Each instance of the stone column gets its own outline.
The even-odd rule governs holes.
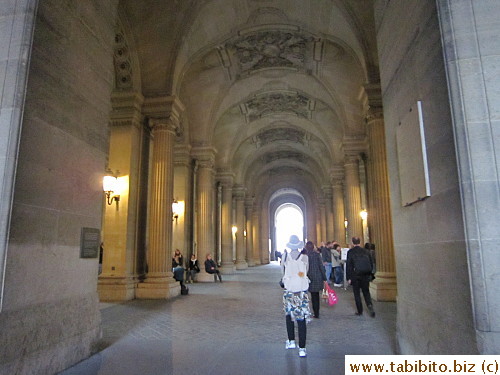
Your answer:
[[[260,228],[259,213],[254,207],[253,215],[252,213],[253,233],[253,254],[254,264],[256,265],[260,265],[262,264],[260,256],[261,249],[260,242]]]
[[[191,146],[184,144],[176,144],[174,148],[174,189],[173,196],[179,203],[184,205],[184,211],[180,213],[178,218],[173,221],[173,241],[172,250],[180,249],[186,261],[188,260],[192,251],[192,236],[190,230],[192,223],[192,219],[189,213],[192,212],[191,190],[192,186],[192,172],[190,152]]]
[[[253,254],[253,224],[252,220],[253,204],[253,198],[246,198],[245,202],[246,232],[246,259],[249,267],[255,266],[255,262]]]
[[[316,240],[319,241],[327,241],[327,230],[326,232],[327,224],[327,220],[326,209],[325,204],[323,199],[321,199],[319,203],[320,223],[320,237]]]
[[[153,147],[151,166],[151,181],[149,205],[149,215],[147,261],[148,270],[145,281],[138,285],[137,298],[144,299],[160,299],[169,298],[180,294],[180,284],[173,279],[171,259],[172,255],[172,212],[173,190],[173,152],[176,124],[173,117],[166,118],[150,118],[150,125],[152,129]]]
[[[233,184],[234,175],[230,173],[224,173],[222,174],[218,174],[218,178],[220,182],[222,190],[221,226],[221,245],[222,251],[221,268],[221,272],[225,274],[230,274],[234,273],[235,267],[234,268],[233,257],[232,216]]]
[[[500,239],[500,227],[498,217],[500,209],[500,160],[499,156],[500,142],[500,101],[498,95],[500,57],[498,53],[498,34],[500,27],[498,16],[500,12],[500,4],[497,0],[483,1],[464,0],[466,1],[437,1],[437,6],[452,115],[456,149],[466,246],[468,256],[472,307],[476,332],[477,344],[480,354],[500,354],[500,315],[498,311],[500,304],[500,260],[498,254],[498,246]]]
[[[261,213],[260,219],[261,223],[260,228],[260,256],[261,264],[269,264],[269,214],[267,206],[266,206],[261,209],[260,215]]]
[[[397,293],[392,225],[390,202],[389,182],[387,166],[384,123],[382,109],[372,106],[367,117],[367,125],[369,145],[369,154],[367,166],[368,178],[371,182],[369,186],[371,189],[369,196],[370,209],[368,212],[368,219],[371,224],[371,240],[376,246],[376,279],[370,285],[371,294],[374,299],[380,301],[395,301]]]
[[[338,242],[344,248],[347,244],[346,240],[345,221],[344,198],[344,191],[343,180],[341,176],[336,178],[332,178],[333,196],[333,207],[334,219],[333,223],[334,231],[334,240]]]
[[[246,252],[244,232],[245,224],[245,193],[244,188],[240,187],[234,189],[233,193],[236,203],[236,224],[237,228],[236,237],[236,270],[244,270],[248,268],[248,265],[246,259]]]
[[[197,159],[198,163],[197,178],[197,226],[197,238],[198,258],[200,265],[201,271],[198,275],[198,281],[203,282],[213,282],[213,275],[206,273],[204,267],[204,263],[206,259],[206,255],[210,253],[213,257],[216,251],[215,247],[214,206],[215,191],[214,186],[214,173],[215,149],[208,147],[200,147],[193,150],[193,157]]]
[[[104,204],[103,237],[104,251],[103,255],[102,272],[99,276],[97,289],[100,301],[123,301],[135,298],[137,276],[135,268],[137,252],[136,243],[137,237],[138,203],[139,191],[141,190],[140,181],[141,142],[143,130],[141,109],[144,98],[139,93],[118,91],[113,93],[111,98],[113,109],[111,115],[108,168],[115,172],[119,169],[119,179],[129,183],[125,184],[128,188],[118,192],[120,196],[120,201],[111,205]]]
[[[325,200],[326,227],[325,236],[323,240],[325,241],[331,241],[334,237],[334,220],[333,211],[332,194],[332,190],[331,186],[324,186],[323,189]]]
[[[363,244],[363,235],[362,220],[360,216],[361,206],[361,195],[359,173],[359,160],[357,155],[351,154],[347,154],[345,160],[345,181],[346,205],[345,207],[346,217],[348,221],[348,225],[347,229],[348,239],[350,241],[352,237],[359,237],[361,240],[361,244]]]

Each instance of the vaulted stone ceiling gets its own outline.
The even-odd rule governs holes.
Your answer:
[[[378,74],[371,0],[125,0],[120,3],[120,26],[123,40],[117,40],[128,56],[114,54],[122,89],[133,87],[145,96],[172,95],[178,96],[186,108],[183,120],[183,136],[177,140],[194,146],[212,146],[217,150],[216,169],[235,173],[235,183],[245,186],[252,196],[269,190],[269,186],[296,187],[295,180],[310,181],[312,195],[320,195],[321,187],[329,184],[332,169],[343,161],[343,146],[346,139],[361,140],[364,134],[365,84],[378,81]]]

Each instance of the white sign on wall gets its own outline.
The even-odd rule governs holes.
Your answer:
[[[409,206],[419,201],[423,200],[431,195],[426,148],[422,107],[422,102],[418,101],[416,106],[410,108],[408,112],[401,121],[396,130],[398,163],[401,194],[401,202],[402,206]]]

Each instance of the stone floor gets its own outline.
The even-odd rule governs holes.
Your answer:
[[[100,351],[88,359],[60,373],[62,375],[130,375],[253,374],[344,374],[344,355],[349,354],[394,354],[396,349],[395,340],[396,304],[392,303],[375,302],[376,318],[354,316],[353,291],[336,288],[340,302],[332,307],[321,303],[320,319],[316,319],[307,327],[307,358],[300,358],[296,349],[285,350],[286,332],[281,300],[282,290],[279,286],[280,270],[277,264],[249,268],[232,275],[223,275],[223,283],[203,283],[189,284],[189,296],[180,296],[171,300],[136,300],[120,304],[101,304],[103,334]]]

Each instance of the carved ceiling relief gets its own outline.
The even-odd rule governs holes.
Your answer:
[[[115,87],[118,89],[130,89],[133,87],[132,76],[133,75],[131,63],[131,59],[129,54],[129,50],[124,34],[122,30],[118,30],[115,35],[114,56],[113,56],[115,68]]]
[[[253,141],[257,148],[259,148],[271,143],[278,141],[286,141],[290,142],[299,143],[305,145],[307,141],[306,133],[302,131],[294,129],[288,128],[280,128],[276,129],[270,129],[262,131],[253,138]]]
[[[314,101],[301,94],[293,92],[277,92],[273,93],[268,93],[256,96],[244,104],[242,109],[246,115],[247,123],[258,119],[262,117],[276,113],[292,113],[299,117],[310,119],[312,116],[312,112],[311,108],[314,108]]]
[[[262,157],[262,161],[265,163],[270,163],[274,161],[282,159],[293,160],[303,163],[306,161],[306,157],[302,154],[297,152],[289,151],[278,151],[276,152],[270,153]]]
[[[300,70],[306,70],[307,57],[311,54],[313,38],[296,32],[279,30],[274,30],[270,31],[262,31],[245,35],[232,42],[226,43],[226,48],[233,52],[237,59],[242,73],[247,73],[251,71],[266,68],[285,67]]]

